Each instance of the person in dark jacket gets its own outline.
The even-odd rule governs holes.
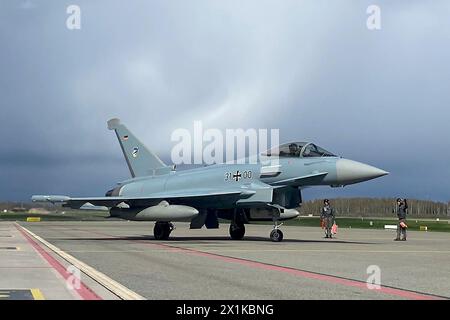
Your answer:
[[[399,221],[398,220],[397,231],[397,237],[393,240],[398,241],[406,241],[406,219],[407,211],[408,207],[406,199],[397,198],[397,214]]]
[[[324,205],[321,211],[321,219],[323,220],[326,234],[325,238],[332,238],[332,234],[331,230],[334,223],[334,209],[332,208],[328,199],[324,199]]]

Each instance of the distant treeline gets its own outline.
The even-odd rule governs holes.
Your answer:
[[[32,208],[44,208],[49,210],[50,211],[55,210],[61,206],[56,206],[51,204],[43,203],[37,203],[25,202],[21,203],[17,202],[0,202],[0,211],[6,210],[11,211],[15,211],[19,212],[22,211],[26,211]]]
[[[396,202],[396,198],[339,198],[335,199],[330,199],[331,205],[336,211],[336,215],[356,217],[390,217],[395,216]],[[448,203],[437,202],[422,200],[408,199],[408,214],[412,217],[421,217],[425,218],[446,217],[450,216],[450,202]],[[323,199],[319,199],[317,200],[307,201],[303,203],[300,211],[302,215],[309,215],[307,214],[319,215],[323,204]]]
[[[341,216],[358,217],[395,217],[396,199],[392,198],[338,198],[334,199],[330,199],[331,204],[336,211],[336,214]],[[427,218],[446,217],[450,217],[450,203],[437,202],[422,200],[408,199],[408,213],[410,216]],[[50,211],[61,209],[61,207],[48,204],[36,203],[26,203],[0,202],[0,210],[19,211],[26,211],[32,208],[44,208]],[[309,215],[307,214],[319,215],[323,204],[323,199],[305,201],[300,208],[301,215]]]

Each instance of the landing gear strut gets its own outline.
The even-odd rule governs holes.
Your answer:
[[[154,234],[154,238],[157,240],[166,240],[169,238],[170,234],[175,228],[175,227],[172,223],[168,222],[156,222],[153,230]]]
[[[243,223],[239,222],[232,222],[230,225],[229,231],[230,235],[233,240],[242,240],[245,234],[245,227]]]
[[[279,228],[283,224],[277,224],[277,220],[274,219],[273,221],[274,223],[274,227],[270,234],[270,239],[274,242],[281,242],[283,239],[283,233]]]

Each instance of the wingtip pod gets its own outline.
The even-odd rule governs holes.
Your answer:
[[[119,118],[113,118],[107,121],[107,125],[109,130],[114,130],[118,128],[118,127],[121,123]]]
[[[49,202],[54,203],[67,202],[71,198],[67,196],[53,195],[33,195],[31,199],[32,199],[32,202]]]

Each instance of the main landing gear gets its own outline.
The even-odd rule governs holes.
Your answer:
[[[235,240],[241,240],[244,238],[245,232],[245,228],[244,223],[246,219],[245,218],[244,213],[242,209],[235,209],[233,215],[229,229],[229,233],[232,239]]]
[[[279,228],[283,224],[277,224],[277,220],[273,220],[274,224],[273,230],[271,231],[270,235],[270,239],[274,242],[281,242],[283,239],[283,233]]]
[[[170,234],[175,228],[175,227],[172,223],[168,222],[156,222],[153,230],[154,234],[154,238],[157,240],[166,240],[169,238]]]
[[[231,222],[229,230],[230,235],[233,240],[242,240],[245,234],[245,225],[241,222],[233,222],[232,220],[232,224]]]

